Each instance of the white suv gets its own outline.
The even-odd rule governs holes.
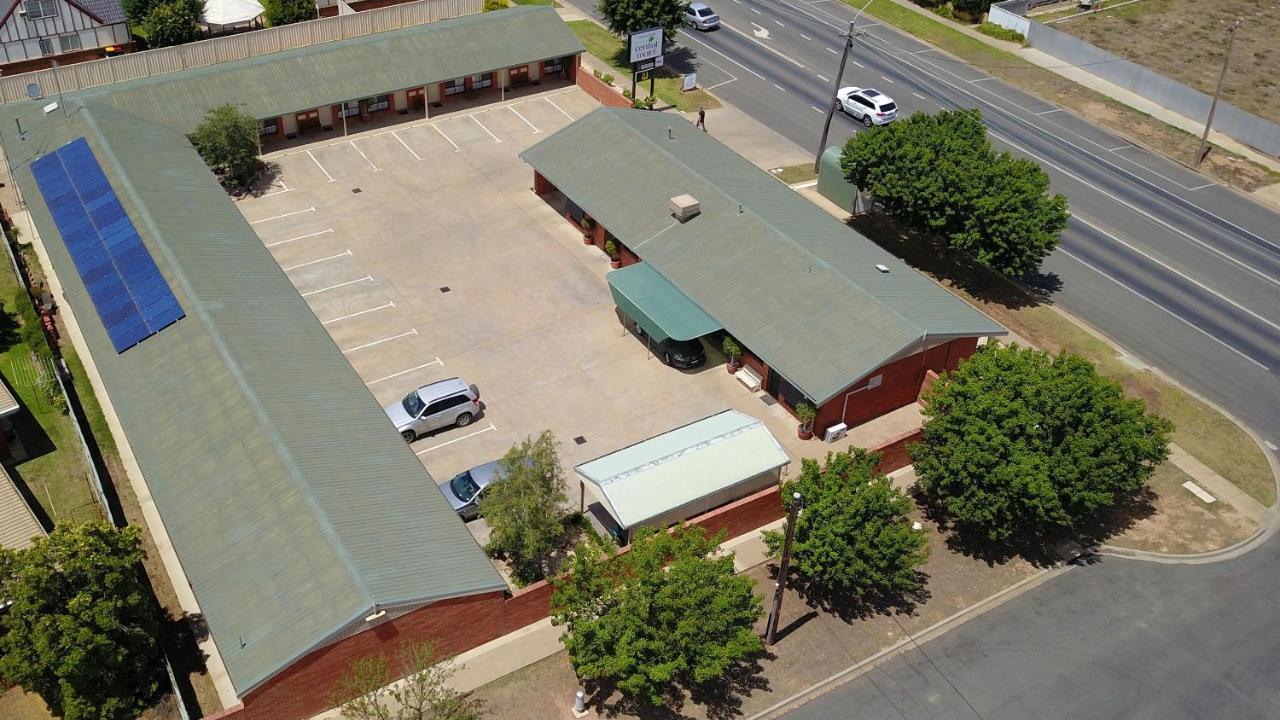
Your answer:
[[[438,429],[450,426],[462,427],[470,424],[481,411],[478,388],[457,377],[425,385],[408,393],[403,399],[387,405],[384,410],[395,426],[407,442],[413,442],[419,435]]]
[[[839,90],[837,94],[840,109],[867,127],[888,124],[896,118],[897,106],[890,97],[872,88],[845,87]]]

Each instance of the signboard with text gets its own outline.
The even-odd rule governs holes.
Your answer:
[[[648,60],[661,58],[663,46],[663,32],[660,27],[632,32],[629,36],[629,50],[630,62],[633,64]]]
[[[687,73],[682,76],[682,91],[687,92],[695,90],[697,86],[696,72]]]

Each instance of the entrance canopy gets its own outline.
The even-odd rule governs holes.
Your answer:
[[[656,341],[670,339],[691,340],[719,330],[721,326],[695,303],[646,263],[639,263],[608,273],[607,278],[615,304]]]

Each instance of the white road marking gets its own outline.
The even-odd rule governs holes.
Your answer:
[[[785,28],[786,26],[785,24],[777,20],[774,20],[774,22],[777,26]]]
[[[274,192],[266,193],[259,197],[264,198],[289,192],[293,189],[288,187],[286,183],[283,180],[279,183],[282,189]]]
[[[892,84],[895,82],[894,81],[886,76],[882,75],[881,74],[881,79],[888,83]]]
[[[921,100],[927,100],[927,98],[923,95],[917,92],[912,91],[912,95],[915,97]]]
[[[855,60],[850,60],[851,63],[856,66],[863,69],[866,69],[866,66],[859,62]]]
[[[1277,446],[1274,442],[1268,441],[1264,441],[1264,444],[1273,452],[1280,451],[1280,446]]]
[[[692,36],[686,35],[685,38],[686,41],[691,41],[716,54],[722,57],[746,71],[761,80],[767,80],[764,76],[748,67],[737,60],[713,48]]]
[[[1063,112],[1065,110],[1062,108],[1055,108],[1053,109],[1036,113],[1037,116],[1042,116],[1059,112]]]
[[[993,76],[987,76],[967,81],[972,84],[997,79]]]
[[[753,7],[749,8],[752,12],[758,15],[763,14],[759,10]]]
[[[395,307],[394,302],[388,302],[382,305],[327,320],[322,322],[322,325],[326,325],[349,319],[382,310]]]
[[[787,92],[786,88],[785,88],[778,84],[774,83],[773,86],[779,90],[783,92]]]
[[[839,52],[835,49],[828,47],[823,48],[828,52],[832,54],[839,54]]]
[[[328,291],[363,282],[373,282],[373,278],[370,274],[363,277],[315,290],[300,294],[304,298]]]
[[[1125,145],[1112,148],[1108,148],[1107,151],[1110,152],[1115,152],[1121,150],[1129,149],[1135,147],[1132,145]]]
[[[803,40],[810,41],[813,39],[803,33],[799,33]]]
[[[543,98],[560,112],[572,121],[575,118],[548,97],[547,98]]]
[[[773,54],[802,69],[806,68],[800,61],[777,50],[762,41],[753,34],[749,34],[732,26],[722,22],[722,27],[747,38],[761,47]]]
[[[540,130],[515,109],[513,105],[506,106],[507,108],[532,129],[533,133],[536,134],[540,133]]]
[[[819,107],[811,105],[810,108],[820,113],[824,113],[824,110]]]
[[[821,81],[825,83],[830,82],[829,78],[819,74],[815,76]]]
[[[488,427],[479,430],[419,451],[416,451],[416,455],[420,456],[427,453],[486,432],[492,431],[496,431],[496,426],[491,422]]]
[[[417,366],[376,379],[367,383],[367,385],[372,385],[402,376],[428,367],[444,365],[438,356],[434,360]]]
[[[911,52],[910,54],[915,55],[933,52],[936,48],[927,48],[925,49]]]
[[[416,153],[411,146],[410,146],[393,130],[391,133],[393,137],[395,137],[405,148],[407,150],[412,154],[415,159],[421,161],[423,158]]]
[[[373,341],[349,348],[343,349],[342,352],[349,353],[365,349],[406,337],[419,335],[415,327],[409,331],[392,336]]]
[[[727,84],[735,81],[737,78],[732,77],[729,79],[705,88],[703,89],[709,91]]]
[[[480,122],[476,116],[473,114],[468,116],[495,141],[495,143],[503,142]]]
[[[305,151],[314,163],[324,174],[328,180],[328,182],[334,182],[335,180],[315,157],[312,153],[310,149]]]
[[[1207,504],[1216,503],[1216,498],[1199,485],[1189,479],[1183,483],[1182,486]]]
[[[374,172],[379,172],[380,170],[367,156],[352,139],[349,143],[373,169]]]
[[[316,209],[313,205],[305,209],[290,212],[250,222],[251,225],[276,220],[311,212],[315,212]]]
[[[429,125],[444,138],[454,148],[455,152],[460,151],[460,147],[435,124]]]
[[[1211,182],[1205,184],[1193,187],[1186,187],[1187,190],[1192,191],[1200,190],[1205,189],[1211,187],[1217,186],[1217,183]]]
[[[270,248],[296,241],[310,238],[325,234],[334,232],[332,228],[329,228],[324,230],[275,242],[266,244],[265,247]]]
[[[351,250],[347,249],[345,252],[310,261],[287,267],[281,268],[286,272],[291,271],[318,264],[353,255]]]

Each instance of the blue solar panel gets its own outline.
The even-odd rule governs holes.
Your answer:
[[[32,162],[31,168],[42,195],[102,322],[117,352],[121,353],[186,315],[141,239],[85,140],[80,138]]]

